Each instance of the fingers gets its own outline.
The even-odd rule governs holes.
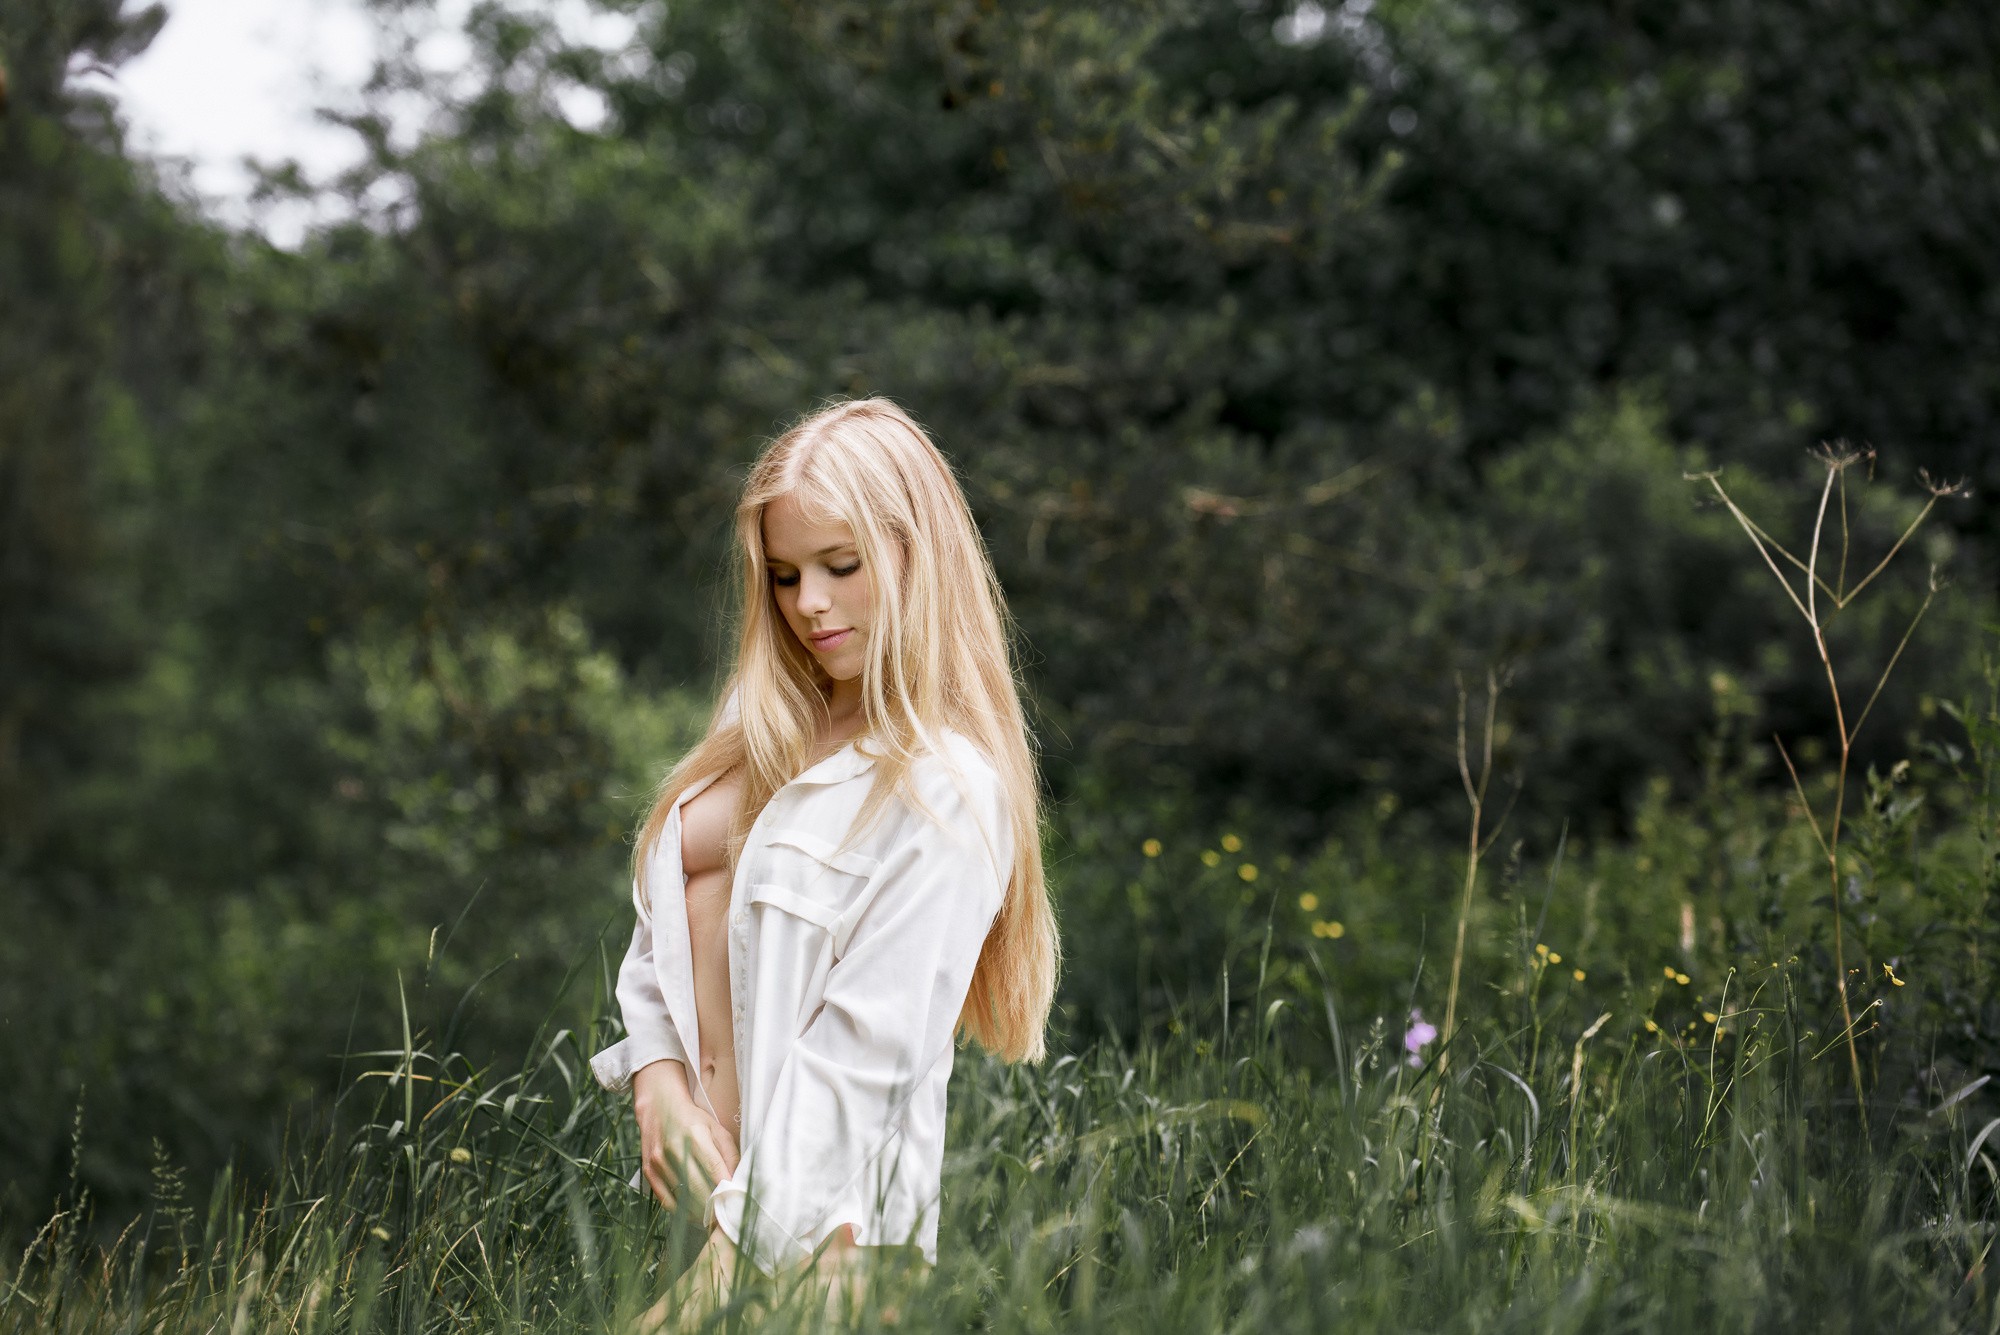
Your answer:
[[[668,1158],[657,1146],[642,1151],[642,1170],[646,1181],[660,1203],[670,1208],[675,1204],[675,1195],[678,1185],[678,1178]]]
[[[717,1121],[714,1130],[718,1150],[725,1168],[725,1176],[733,1175],[740,1161],[740,1156],[736,1138]]]
[[[668,1194],[662,1198],[665,1204],[673,1206],[672,1192],[678,1187],[683,1173],[692,1168],[696,1178],[688,1185],[707,1191],[730,1174],[723,1166],[723,1159],[708,1128],[698,1124],[668,1129],[660,1134],[657,1143],[644,1149],[644,1159],[650,1181],[656,1168],[666,1185]]]
[[[713,1116],[691,1108],[692,1120],[676,1125],[676,1119],[668,1115],[642,1121],[642,1173],[660,1203],[672,1209],[684,1174],[692,1167],[696,1178],[692,1184],[707,1192],[734,1174],[740,1158],[735,1140]]]
[[[716,1133],[709,1126],[698,1126],[690,1129],[687,1138],[687,1146],[701,1172],[708,1178],[705,1189],[710,1191],[730,1175],[731,1168],[725,1165],[724,1158],[718,1146]]]

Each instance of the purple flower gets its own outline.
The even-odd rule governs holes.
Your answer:
[[[1407,1054],[1408,1063],[1412,1066],[1423,1066],[1423,1049],[1437,1039],[1437,1028],[1424,1020],[1420,1008],[1414,1008],[1410,1013],[1408,1027],[1404,1036],[1403,1044]]]

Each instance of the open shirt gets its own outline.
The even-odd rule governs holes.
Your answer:
[[[866,830],[850,833],[870,787],[875,760],[854,742],[809,768],[777,792],[754,821],[734,870],[728,915],[728,960],[741,1109],[739,1166],[709,1195],[706,1216],[766,1273],[807,1258],[842,1223],[862,1245],[916,1244],[934,1265],[948,1079],[953,1064],[954,1032],[978,958],[1012,872],[1013,843],[999,776],[981,752],[961,735],[947,734],[942,751],[920,759],[909,772],[914,798],[892,797]],[[592,1058],[593,1073],[608,1090],[628,1088],[633,1072],[656,1060],[680,1060],[697,1103],[714,1114],[699,1077],[698,1034],[681,850],[681,805],[713,781],[699,780],[680,795],[633,890],[639,917],[618,977],[617,994],[627,1037]]]

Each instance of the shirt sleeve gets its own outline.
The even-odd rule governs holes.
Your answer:
[[[899,1134],[907,1100],[938,1061],[947,1054],[987,932],[999,908],[1012,864],[1012,845],[996,778],[989,770],[939,782],[936,762],[926,761],[917,794],[936,819],[912,812],[911,835],[883,860],[842,956],[828,971],[822,1006],[783,1060],[755,1141],[743,1152],[735,1172],[711,1193],[708,1216],[766,1274],[808,1258],[816,1241],[839,1222],[868,1223],[842,1212],[867,1199],[868,1173]]]
[[[616,993],[626,1037],[597,1053],[591,1060],[592,1073],[603,1087],[614,1092],[628,1088],[633,1074],[650,1063],[667,1058],[688,1064],[684,1047],[669,1017],[655,966],[651,915],[641,910],[637,916],[633,936],[619,971]]]

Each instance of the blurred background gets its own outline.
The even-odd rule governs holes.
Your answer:
[[[1829,438],[1879,451],[1846,505],[1858,570],[1873,564],[1926,498],[1917,476],[1969,480],[1835,635],[1864,693],[1939,564],[1951,580],[1877,707],[1860,763],[1887,767],[1946,724],[1938,705],[1977,682],[2000,556],[2000,143],[2000,9],[1916,0],[1696,0],[1596,6],[1544,0],[1161,0],[1034,7],[967,0],[313,5],[0,0],[0,1191],[9,1216],[40,1218],[75,1168],[100,1204],[136,1204],[160,1164],[264,1170],[362,1051],[399,1041],[403,1018],[482,1060],[512,1061],[539,1027],[583,1024],[629,931],[628,836],[650,786],[704,721],[726,641],[727,519],[742,469],[762,441],[829,395],[890,394],[926,422],[962,474],[1018,618],[1053,812],[1049,856],[1070,959],[1058,1027],[1066,1042],[1145,1029],[1218,984],[1219,947],[1248,915],[1324,943],[1351,1006],[1393,1011],[1450,928],[1465,814],[1453,752],[1455,684],[1505,668],[1495,805],[1512,806],[1499,858],[1620,845],[1732,793],[1783,791],[1771,739],[1832,736],[1819,659],[1733,520],[1683,475],[1713,468],[1774,533],[1803,551]],[[1692,949],[1679,902],[1623,906]]]

